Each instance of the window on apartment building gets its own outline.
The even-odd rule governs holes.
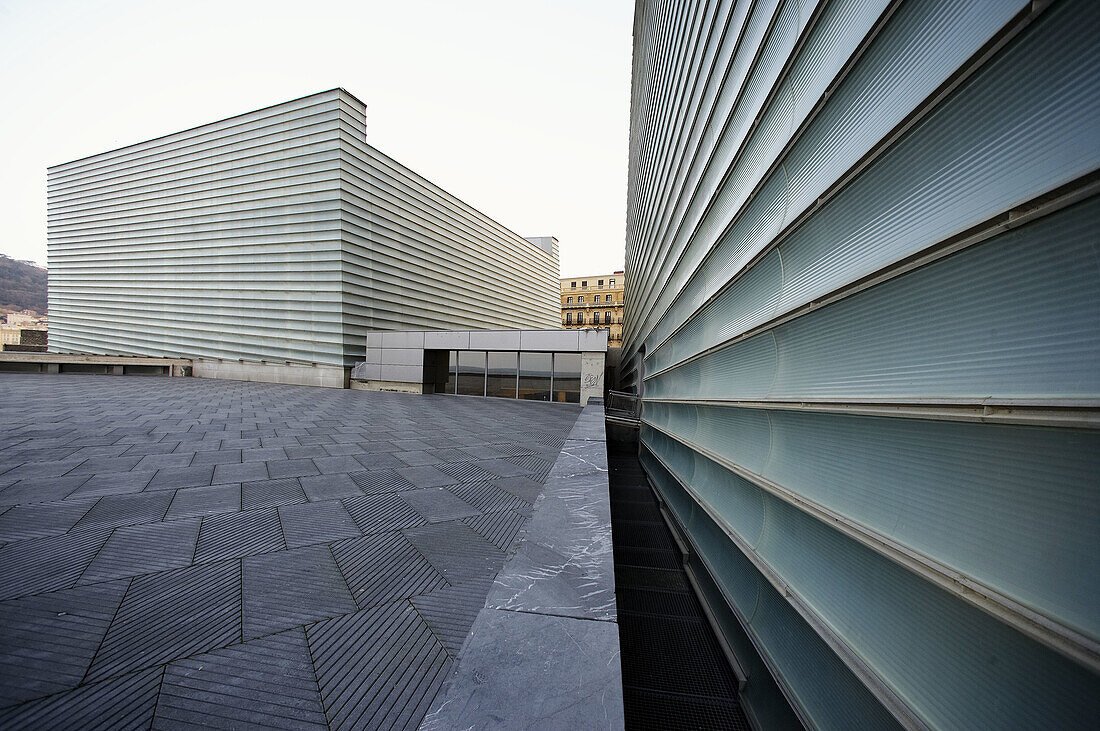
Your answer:
[[[584,297],[583,295],[579,295],[577,298],[577,302],[579,303],[583,303],[584,301]]]
[[[602,280],[598,280],[598,285],[599,287],[603,287],[604,283],[604,280],[600,279]]]
[[[609,324],[612,322],[611,317],[612,313],[610,311],[606,311],[605,314],[605,323]]]
[[[587,288],[588,284],[589,283],[585,280],[582,280],[581,285],[582,287]]]
[[[566,316],[566,324],[568,325],[572,324],[572,321],[573,317],[572,313],[567,313]]]
[[[577,324],[579,325],[583,325],[584,323],[584,313],[582,312],[578,312],[577,315]]]
[[[578,282],[574,281],[572,282],[571,283],[571,288],[575,288],[577,287],[577,283]]]
[[[615,279],[610,279],[609,282],[609,287],[614,288],[615,286]]]
[[[567,304],[569,304],[573,303],[573,298],[572,296],[568,296],[567,299]]]
[[[600,298],[601,296],[597,294],[597,295],[594,296],[594,301],[595,303],[599,303],[600,302]]]
[[[595,324],[599,324],[600,320],[600,313],[598,312],[594,312],[593,315],[592,323]]]

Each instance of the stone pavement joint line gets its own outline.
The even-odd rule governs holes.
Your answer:
[[[454,666],[499,569],[519,548],[533,506],[581,411],[576,406],[477,398],[390,394],[214,380],[2,373],[0,380],[0,728],[417,728]]]

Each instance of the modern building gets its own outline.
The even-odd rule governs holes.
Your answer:
[[[557,327],[558,249],[552,236],[525,240],[365,143],[365,105],[343,89],[335,89],[49,168],[49,289],[52,349],[58,352],[193,357],[196,374],[343,386],[349,367],[361,357],[368,330]]]
[[[608,346],[614,348],[622,347],[622,325],[625,283],[624,271],[617,271],[610,274],[585,277],[564,278],[560,280],[561,294],[561,324],[564,329],[602,328],[608,330]]]
[[[744,704],[760,728],[1090,728],[1100,716],[1100,289],[1095,243],[1100,221],[1100,4],[1088,1],[951,3],[932,0],[664,4],[639,0],[635,15],[622,381],[642,399],[641,460],[688,552],[688,570],[736,665]]]

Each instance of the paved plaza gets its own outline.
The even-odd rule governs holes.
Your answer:
[[[184,378],[0,374],[0,728],[166,728],[196,726],[235,728],[416,728],[453,666],[498,570],[517,549],[518,536],[581,410],[578,406],[486,398],[406,395]]]

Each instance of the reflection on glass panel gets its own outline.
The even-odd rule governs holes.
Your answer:
[[[553,361],[554,372],[553,381],[553,400],[560,402],[580,403],[581,367],[581,355],[577,353],[555,353]]]
[[[548,401],[550,397],[552,353],[522,352],[520,356],[519,388],[518,395],[520,399]]]
[[[458,351],[458,361],[457,394],[462,395],[470,395],[483,396],[485,392],[486,356],[485,351]]]
[[[486,395],[495,397],[516,398],[517,380],[517,368],[518,354],[514,352],[488,352],[488,370]]]
[[[452,394],[456,394],[457,374],[457,362],[456,351],[449,351],[449,364],[445,389],[443,393]]]

